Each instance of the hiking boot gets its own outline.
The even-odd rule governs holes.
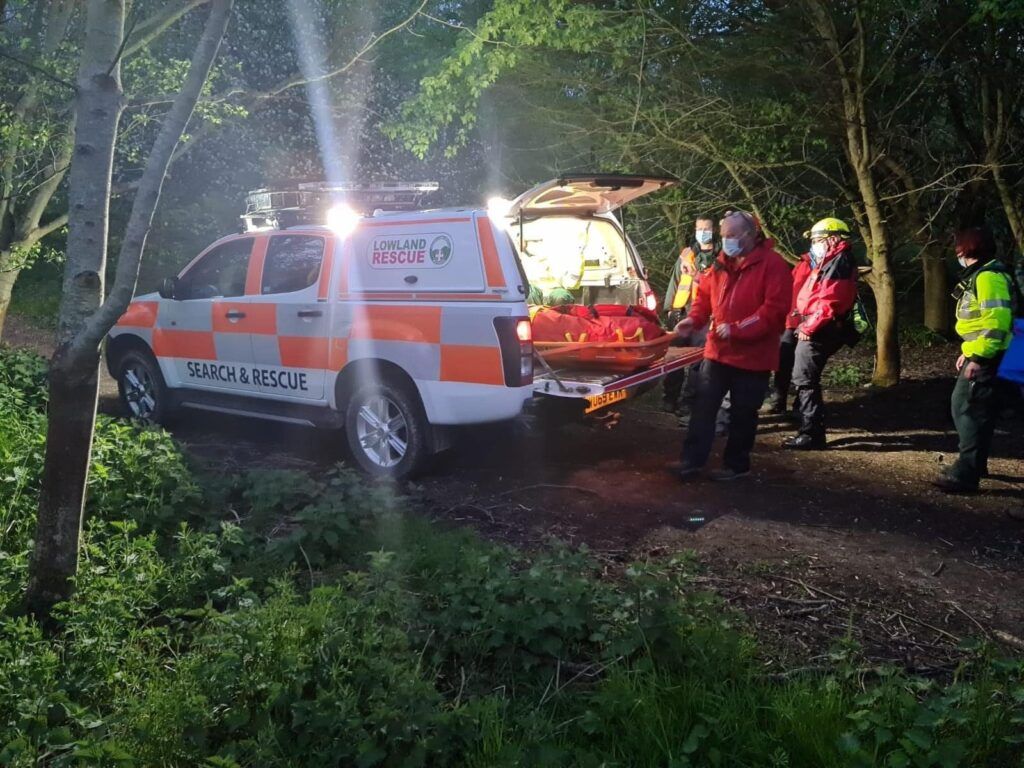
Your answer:
[[[726,467],[712,472],[710,476],[713,481],[720,482],[727,482],[739,479],[748,476],[750,473],[750,469],[739,471]]]
[[[954,475],[943,474],[932,481],[932,485],[946,493],[955,494],[972,494],[978,492],[978,487],[977,482],[973,484]]]
[[[781,399],[773,395],[767,398],[760,409],[760,413],[764,415],[780,416],[785,413],[785,404]]]
[[[814,437],[804,434],[798,434],[798,435],[787,438],[781,443],[785,449],[809,451],[814,450],[825,450],[827,446],[826,441],[824,437]]]

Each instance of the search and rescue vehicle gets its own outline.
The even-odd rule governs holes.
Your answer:
[[[343,429],[356,464],[372,475],[404,478],[450,442],[448,427],[515,419],[534,395],[574,400],[590,412],[626,398],[694,359],[676,358],[635,373],[558,370],[544,363],[537,374],[527,302],[531,281],[559,280],[567,259],[580,265],[571,289],[582,303],[657,304],[638,255],[613,214],[622,204],[673,183],[668,179],[594,175],[559,179],[536,187],[510,203],[495,202],[489,209],[421,210],[421,201],[437,184],[346,185],[304,184],[293,190],[259,190],[249,195],[243,233],[222,237],[194,258],[176,277],[165,280],[159,292],[138,296],[108,336],[105,359],[127,409],[137,418],[164,423],[181,407]]]

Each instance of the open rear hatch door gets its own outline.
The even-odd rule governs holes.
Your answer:
[[[643,196],[675,185],[677,181],[671,178],[613,174],[592,174],[565,176],[542,183],[523,193],[511,203],[508,213],[509,217],[551,215],[592,215],[612,212]]]

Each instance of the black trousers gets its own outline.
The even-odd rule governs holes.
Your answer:
[[[788,405],[797,341],[796,330],[787,328],[780,340],[780,360],[779,367],[774,375],[771,398],[779,403],[781,408],[784,412]]]
[[[730,395],[731,411],[723,463],[726,467],[737,472],[749,471],[750,455],[755,439],[758,421],[758,413],[766,392],[770,373],[745,370],[707,359],[701,365],[697,388],[697,397],[680,457],[684,466],[704,466],[709,458],[715,434],[716,417],[726,393]]]
[[[975,487],[988,470],[987,464],[997,419],[1004,403],[1008,401],[1006,383],[996,378],[997,364],[983,366],[972,380],[965,379],[962,368],[954,387],[952,398],[952,415],[959,438],[959,457],[950,470],[952,476],[965,483]]]
[[[796,389],[796,405],[800,414],[801,422],[799,433],[822,441],[825,437],[825,410],[821,384],[822,375],[827,362],[843,345],[837,328],[828,326],[808,341],[799,340],[795,346],[792,384]]]

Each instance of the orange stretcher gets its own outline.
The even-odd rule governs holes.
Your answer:
[[[572,368],[599,368],[603,370],[627,373],[649,367],[664,358],[673,337],[670,333],[654,339],[643,341],[571,342],[555,342],[535,341],[534,346],[537,353],[549,364]]]

